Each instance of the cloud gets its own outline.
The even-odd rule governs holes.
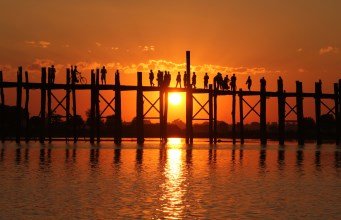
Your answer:
[[[102,46],[102,44],[98,42],[95,42],[96,46],[98,46],[98,47]]]
[[[329,46],[325,47],[324,47],[319,50],[319,54],[322,55],[329,53],[338,53],[339,51],[339,49],[335,47]]]
[[[296,50],[298,53],[303,52],[303,48],[299,48]]]
[[[146,52],[149,51],[155,51],[155,46],[151,45],[150,46],[146,45],[144,46],[138,46],[141,50]]]
[[[42,67],[46,67],[50,66],[55,63],[54,62],[53,60],[45,59],[35,59],[33,63],[29,65],[28,65],[27,69],[30,71],[40,71]]]
[[[42,40],[43,41],[25,41],[25,44],[29,46],[35,47],[46,48],[50,46],[51,44],[50,42]]]
[[[302,68],[299,68],[298,71],[299,73],[303,73],[307,71],[306,70]]]

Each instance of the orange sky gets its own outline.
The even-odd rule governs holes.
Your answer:
[[[264,75],[268,81],[268,90],[276,88],[276,79],[280,74],[284,78],[286,90],[293,90],[295,80],[302,80],[305,91],[312,91],[314,82],[321,78],[325,91],[332,92],[332,83],[341,77],[341,36],[340,15],[341,2],[337,0],[285,1],[262,0],[258,1],[240,1],[218,0],[211,1],[197,0],[177,0],[169,1],[143,0],[120,0],[116,1],[102,0],[95,1],[85,0],[61,1],[55,2],[39,0],[35,1],[14,0],[0,2],[0,68],[4,73],[6,80],[14,80],[17,66],[21,65],[30,72],[32,82],[39,79],[40,66],[53,64],[57,65],[57,81],[63,82],[65,77],[65,67],[77,63],[88,80],[90,69],[107,64],[110,78],[116,69],[122,70],[122,84],[136,84],[136,70],[143,70],[147,81],[147,70],[151,68],[156,69],[168,69],[175,75],[176,70],[184,70],[185,50],[191,50],[193,69],[198,72],[198,83],[201,87],[203,73],[207,71],[212,76],[218,71],[237,74],[239,86],[245,87],[245,79],[249,73],[254,80],[254,89],[259,87],[259,79]],[[220,120],[230,120],[229,100],[221,100]],[[125,121],[135,116],[134,100],[131,104],[127,101],[123,115]],[[83,93],[79,109],[87,109],[88,96]],[[170,121],[181,115],[184,120],[184,110],[180,113],[177,107],[170,116]],[[127,100],[133,100],[134,93],[124,95]],[[14,103],[9,90],[7,97],[8,103]],[[270,120],[276,120],[276,115],[269,115]]]

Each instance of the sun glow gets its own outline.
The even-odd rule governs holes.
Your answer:
[[[179,105],[181,101],[181,99],[182,99],[180,94],[178,93],[170,93],[168,98],[168,102],[169,100],[170,104],[175,105]]]

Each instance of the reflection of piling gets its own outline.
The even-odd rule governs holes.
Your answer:
[[[16,143],[19,143],[20,141],[21,126],[22,118],[21,101],[22,103],[22,67],[19,67],[18,69],[17,76],[17,80],[16,97],[16,108],[17,112],[16,131]]]
[[[316,130],[316,140],[318,145],[322,144],[321,135],[320,125],[321,111],[321,100],[322,86],[320,82],[316,82],[315,85],[315,112]]]
[[[46,100],[46,68],[44,67],[42,68],[41,83],[41,101],[40,118],[41,122],[40,129],[40,137],[39,139],[40,143],[44,143],[45,139],[45,118]]]
[[[143,97],[142,78],[142,72],[138,72],[137,75],[137,106],[136,119],[137,137],[137,142],[138,144],[142,144],[144,141],[144,134],[143,117],[144,119],[143,112]]]
[[[267,143],[266,123],[266,88],[265,83],[262,83],[261,81],[260,99],[260,136],[261,144],[264,145]]]
[[[300,145],[304,145],[304,131],[303,122],[304,118],[303,107],[303,99],[302,92],[303,94],[302,82],[296,81],[296,96],[297,120],[297,134],[298,144]]]
[[[214,85],[210,84],[209,85],[209,143],[212,144],[213,142],[214,137],[213,132],[213,93],[212,86]]]
[[[279,143],[280,145],[284,145],[285,135],[285,102],[286,102],[284,93],[283,82],[281,79],[278,79],[277,83],[278,91],[277,89],[278,95],[278,135]]]
[[[25,71],[25,84],[26,82],[25,91],[25,106],[24,110],[25,114],[25,121],[26,125],[25,132],[25,142],[28,142],[30,139],[30,129],[29,112],[29,99],[30,91],[28,86],[27,85],[29,82],[28,73],[29,72]]]
[[[242,89],[240,89],[239,92],[239,109],[240,121],[239,125],[240,125],[239,129],[240,135],[240,143],[243,144],[244,144],[244,122],[243,105],[243,98]]]

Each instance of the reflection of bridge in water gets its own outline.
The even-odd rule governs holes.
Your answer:
[[[91,84],[79,85],[72,82],[70,75],[72,70],[66,69],[66,84],[52,84],[49,69],[42,68],[41,79],[40,83],[29,82],[28,73],[25,71],[25,82],[23,82],[23,69],[19,67],[17,78],[17,82],[4,82],[0,71],[0,84],[1,106],[5,105],[5,88],[16,88],[16,98],[17,116],[15,136],[16,142],[20,142],[23,136],[26,141],[31,140],[29,129],[30,123],[28,112],[30,90],[40,89],[40,120],[39,139],[42,144],[47,138],[50,143],[53,139],[52,128],[53,115],[58,108],[65,112],[66,127],[64,140],[68,141],[72,135],[74,143],[78,141],[79,135],[79,129],[76,124],[77,110],[76,91],[86,90],[91,92],[89,139],[91,143],[101,141],[100,127],[102,118],[107,110],[112,110],[114,114],[115,128],[113,135],[115,143],[121,143],[122,139],[121,92],[130,91],[136,91],[136,139],[139,144],[144,143],[144,119],[158,119],[160,123],[160,140],[167,142],[168,106],[168,93],[173,92],[186,93],[186,143],[193,143],[193,121],[208,121],[209,126],[208,137],[210,143],[217,143],[217,126],[218,96],[232,96],[232,129],[231,134],[233,143],[236,143],[238,134],[242,145],[244,141],[244,120],[251,112],[259,116],[260,141],[263,145],[267,143],[267,129],[266,110],[267,98],[278,98],[278,140],[280,145],[284,145],[286,118],[292,113],[296,114],[297,138],[299,144],[303,145],[305,141],[304,122],[304,113],[303,98],[311,98],[315,100],[316,140],[318,144],[322,144],[321,129],[321,107],[324,106],[328,112],[334,115],[336,124],[335,141],[338,145],[341,134],[340,108],[341,100],[341,80],[334,84],[334,94],[328,94],[322,93],[322,86],[320,82],[315,83],[315,93],[303,93],[302,82],[296,81],[296,92],[285,92],[282,79],[277,82],[278,87],[277,91],[266,91],[265,81],[261,82],[260,91],[223,91],[210,84],[208,89],[191,88],[175,88],[142,86],[142,72],[137,72],[137,85],[121,85],[119,73],[115,75],[115,83],[111,85],[100,85],[99,70],[91,71]],[[106,90],[114,91],[115,95],[109,100],[99,93]],[[239,132],[237,135],[236,106],[237,96],[239,100]],[[186,72],[191,73],[190,62],[190,52],[186,51]],[[3,141],[9,138],[4,135],[5,128],[1,122],[4,116],[0,114],[1,136]],[[259,101],[252,105],[245,99],[250,96],[259,97]],[[160,94],[156,100],[150,100],[145,94],[151,92]],[[58,90],[65,90],[65,96],[61,99],[52,93]],[[195,96],[199,94],[203,94],[207,96],[206,102],[201,102]],[[24,114],[22,110],[22,90],[25,90]],[[291,97],[296,99],[296,104],[292,105],[286,100]],[[331,100],[335,103],[331,108],[323,100]],[[193,112],[193,103],[198,104],[199,108],[197,112]],[[149,112],[154,109],[159,113],[156,117]],[[100,109],[100,99],[104,101],[105,107]],[[203,118],[198,115],[203,111],[208,116]],[[190,73],[186,82],[190,86]],[[244,106],[250,109],[244,114]],[[21,119],[25,114],[25,123]]]

